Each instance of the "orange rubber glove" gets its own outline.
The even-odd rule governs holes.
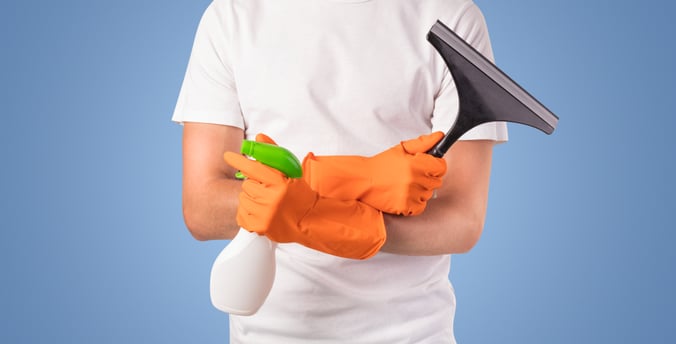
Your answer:
[[[278,144],[271,138],[265,134],[261,133],[258,133],[255,138],[255,141],[260,142],[276,145]]]
[[[372,157],[352,156],[315,156],[310,153],[304,163],[304,178],[320,196],[346,200],[358,200],[387,213],[410,216],[419,214],[423,212],[435,189],[441,186],[443,176],[446,172],[445,160],[425,153],[430,149],[443,137],[442,131],[421,136],[416,139],[408,140]]]
[[[224,157],[226,162],[248,177],[242,184],[237,215],[237,221],[240,226],[250,231],[265,235],[273,241],[280,243],[296,242],[310,248],[341,257],[356,259],[366,259],[376,254],[385,242],[386,234],[382,213],[374,208],[354,200],[339,200],[321,197],[301,178],[288,178],[277,170],[232,152],[225,152]]]

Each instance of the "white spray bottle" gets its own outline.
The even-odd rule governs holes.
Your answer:
[[[270,291],[274,282],[276,269],[275,252],[277,244],[271,241],[265,236],[240,228],[239,232],[217,257],[212,267],[210,281],[210,297],[214,307],[224,312],[236,315],[251,315],[257,312],[264,302]],[[241,153],[251,157],[264,164],[279,170],[292,179],[302,177],[302,167],[300,161],[287,149],[275,145],[259,142],[244,140],[242,144]]]

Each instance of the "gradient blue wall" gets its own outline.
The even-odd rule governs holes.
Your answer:
[[[40,1],[0,3],[2,88],[0,95],[3,131],[0,137],[0,212],[2,219],[0,238],[0,343],[227,343],[227,317],[210,306],[208,291],[209,266],[225,242],[200,243],[192,239],[183,226],[180,204],[180,127],[169,121],[187,62],[196,25],[208,1],[130,1],[100,2],[69,0],[54,2]],[[496,148],[488,219],[483,238],[470,254],[455,256],[451,275],[458,298],[456,333],[460,343],[673,343],[676,339],[672,326],[676,315],[676,255],[674,251],[675,175],[675,101],[674,4],[652,1],[534,1],[504,2],[477,0],[488,21],[498,65],[562,118],[557,132],[551,138],[529,128],[511,126],[511,142]]]

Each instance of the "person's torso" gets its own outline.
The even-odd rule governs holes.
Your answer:
[[[218,1],[222,2],[223,25],[230,43],[229,54],[247,137],[265,133],[302,158],[309,150],[318,155],[337,154],[373,155],[397,143],[430,132],[436,96],[447,68],[426,39],[426,34],[438,18],[451,25],[472,2],[463,0],[440,1],[386,0],[359,1],[299,0],[245,0]],[[449,280],[450,256],[414,257],[381,253],[366,261],[347,260],[320,253],[295,244],[280,245],[277,255],[277,276],[270,297],[256,315],[249,317],[231,316],[231,342],[239,343],[453,343],[452,325],[455,299]],[[448,114],[449,123],[455,114]]]
[[[287,343],[291,344],[312,343],[383,343],[391,344],[417,343],[454,344],[453,325],[455,306],[454,292],[449,280],[450,256],[437,256],[417,257],[380,253],[366,261],[337,258],[293,244],[278,246],[276,258],[277,262],[277,273],[273,287],[266,301],[254,316],[230,316],[230,343]]]
[[[452,1],[373,0],[367,1],[294,0],[290,1],[268,0],[226,1],[229,7],[224,12],[223,26],[230,36],[229,56],[248,137],[264,132],[300,157],[311,151],[319,155],[338,154],[372,155],[401,141],[429,133],[436,94],[441,86],[446,67],[426,38],[426,34],[438,18],[446,18],[445,22],[450,22],[472,3],[464,0]],[[448,114],[450,123],[455,114]]]

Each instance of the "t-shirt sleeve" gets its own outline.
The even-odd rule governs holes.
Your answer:
[[[200,21],[195,37],[190,57],[173,115],[172,120],[179,123],[188,122],[195,122],[228,125],[243,128],[244,124],[231,65],[228,48],[228,39],[222,17],[214,1],[205,11]]]
[[[494,61],[494,58],[487,27],[484,17],[480,10],[473,2],[469,2],[469,4],[454,22],[455,26],[451,28],[461,37],[489,60]],[[442,83],[441,90],[436,99],[432,120],[433,130],[447,132],[457,114],[459,104],[456,88],[451,75],[447,70]],[[507,141],[508,137],[507,125],[503,122],[488,122],[480,125],[469,131],[460,138],[460,140],[492,140],[500,142]],[[451,113],[452,118],[448,119]]]

